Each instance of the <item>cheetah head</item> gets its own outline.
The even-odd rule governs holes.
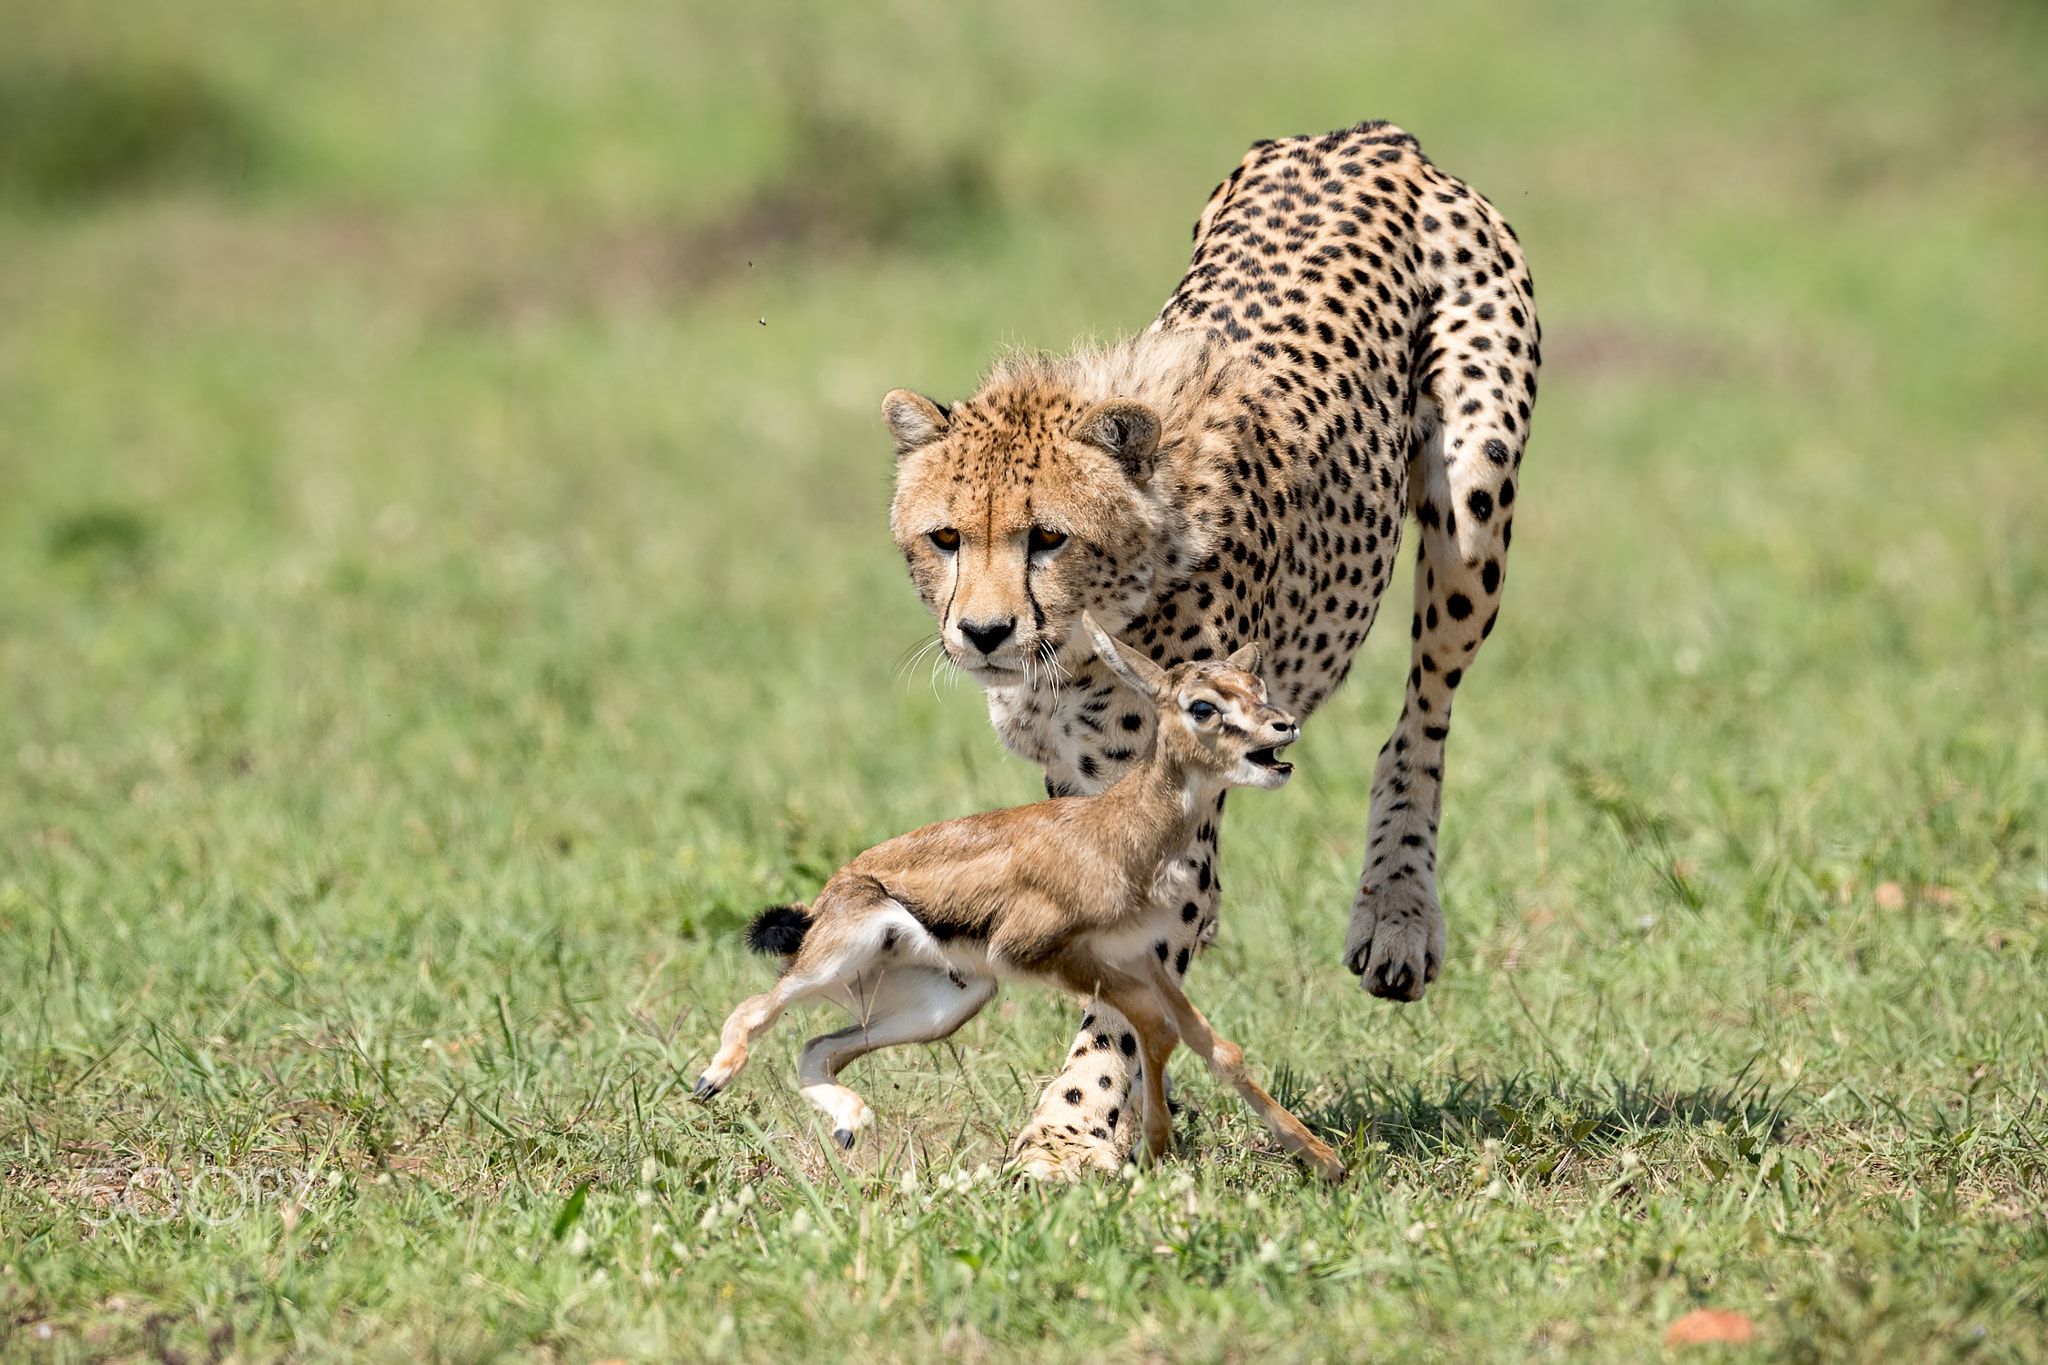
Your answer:
[[[1177,475],[1162,451],[1162,419],[1152,406],[1126,398],[1093,399],[1042,377],[998,374],[978,395],[947,408],[906,389],[889,392],[882,405],[898,451],[891,527],[919,594],[937,619],[947,657],[988,689],[1027,686],[1065,653],[1068,665],[1087,655],[1089,645],[1077,627],[1084,610],[1119,628],[1142,608],[1161,562],[1175,556]]]

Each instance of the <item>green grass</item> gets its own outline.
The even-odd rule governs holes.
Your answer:
[[[0,122],[0,1023],[0,1355],[535,1356],[1643,1359],[1693,1306],[1747,1313],[1768,1358],[2048,1360],[2048,718],[2048,264],[2048,25],[2026,4],[1285,8],[1255,22],[1223,6],[865,7],[239,4],[203,24],[171,6],[9,6],[0,107],[45,120],[116,118],[121,148]],[[1178,274],[1193,214],[1250,139],[1391,116],[1509,213],[1537,271],[1549,352],[1506,612],[1460,704],[1443,824],[1451,960],[1423,1005],[1371,1002],[1338,963],[1376,753],[1406,664],[1400,630],[1384,632],[1309,733],[1292,787],[1232,804],[1224,935],[1192,979],[1199,1002],[1355,1164],[1342,1190],[1307,1183],[1208,1079],[1183,1065],[1179,1155],[1161,1170],[1047,1191],[989,1179],[1072,1026],[1068,1005],[1015,991],[946,1047],[886,1054],[855,1071],[882,1125],[843,1165],[788,1087],[793,1026],[715,1108],[683,1100],[727,1007],[766,977],[735,931],[759,903],[809,892],[836,859],[919,822],[1035,795],[1035,774],[1002,754],[972,693],[897,670],[926,628],[884,528],[890,462],[875,405],[897,383],[956,395],[995,348],[1139,327]]]

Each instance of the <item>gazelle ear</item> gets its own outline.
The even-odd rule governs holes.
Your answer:
[[[1261,661],[1261,650],[1259,644],[1251,643],[1229,655],[1226,662],[1232,668],[1256,675]]]
[[[949,413],[944,407],[921,395],[906,389],[895,389],[885,395],[882,405],[883,414],[894,438],[899,459],[940,439],[948,431]]]
[[[1152,475],[1161,431],[1160,419],[1149,407],[1135,401],[1106,401],[1085,412],[1075,427],[1075,437],[1114,457],[1134,482],[1146,483]]]
[[[1166,676],[1165,670],[1146,656],[1115,639],[1089,613],[1083,612],[1082,622],[1099,657],[1118,677],[1134,690],[1147,697],[1156,699],[1163,693]]]

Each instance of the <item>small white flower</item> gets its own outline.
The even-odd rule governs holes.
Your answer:
[[[1261,1242],[1258,1253],[1258,1262],[1263,1265],[1270,1265],[1278,1261],[1280,1254],[1280,1249],[1277,1243],[1269,1238]]]
[[[653,1195],[651,1190],[643,1189],[636,1193],[636,1204],[643,1209],[651,1206],[653,1202]]]
[[[651,1156],[643,1159],[640,1169],[640,1181],[642,1185],[652,1185],[657,1175],[657,1164]]]
[[[589,1280],[594,1285],[602,1285],[608,1278],[608,1273],[604,1268],[600,1267],[595,1269],[590,1273]]]
[[[591,1240],[585,1228],[579,1227],[574,1230],[567,1249],[571,1256],[580,1257],[587,1253],[591,1246]]]
[[[738,1197],[738,1203],[741,1208],[750,1207],[756,1203],[757,1199],[756,1191],[752,1185],[747,1185],[742,1187]]]
[[[813,1226],[813,1221],[808,1210],[799,1208],[792,1217],[789,1224],[790,1230],[793,1235],[801,1236],[811,1231]]]

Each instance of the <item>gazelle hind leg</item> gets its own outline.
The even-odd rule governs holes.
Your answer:
[[[839,983],[856,983],[876,952],[872,941],[842,941],[828,946],[807,942],[770,991],[745,999],[729,1016],[722,1030],[720,1049],[697,1080],[693,1093],[698,1100],[708,1100],[729,1084],[746,1063],[752,1045],[790,1005],[825,994]],[[822,897],[813,921],[824,904]]]
[[[1234,1088],[1284,1146],[1303,1157],[1325,1180],[1342,1181],[1346,1170],[1332,1148],[1313,1135],[1300,1120],[1254,1081],[1245,1066],[1241,1047],[1215,1033],[1207,1021],[1164,970],[1154,970],[1151,983],[1182,1041],[1201,1056],[1216,1076]]]
[[[858,1133],[873,1122],[873,1112],[857,1092],[839,1081],[840,1072],[857,1059],[879,1049],[904,1043],[936,1041],[954,1033],[980,1010],[997,991],[993,979],[963,979],[930,967],[894,965],[882,969],[867,989],[857,989],[854,1004],[861,1023],[809,1040],[799,1058],[799,1082],[803,1096],[830,1121],[834,1138],[842,1148],[851,1148]]]
[[[693,1096],[700,1100],[709,1100],[730,1084],[747,1062],[751,1046],[779,1017],[788,1005],[807,992],[804,984],[786,975],[773,990],[747,998],[729,1016],[722,1029],[720,1048],[694,1085]]]

